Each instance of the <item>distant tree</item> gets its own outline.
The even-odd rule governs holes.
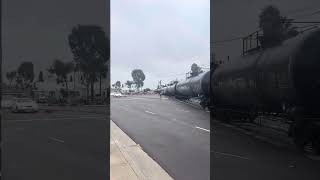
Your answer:
[[[285,16],[281,16],[280,11],[277,7],[270,5],[264,7],[259,15],[259,26],[262,30],[263,31],[263,35],[261,39],[260,40],[262,47],[269,47],[281,44],[282,41],[298,34],[298,32],[295,27],[292,26],[292,20],[290,20],[286,17]]]
[[[18,75],[17,82],[18,83],[20,84],[22,88],[28,88],[32,86],[32,83],[34,79],[34,67],[32,62],[22,62],[19,66],[17,72]]]
[[[137,90],[139,90],[142,86],[143,88],[145,77],[145,75],[141,69],[134,69],[131,74],[132,77],[135,85],[136,85]]]
[[[131,89],[131,88],[134,83],[133,81],[127,80],[125,84],[129,89],[130,91]]]
[[[15,71],[10,71],[12,72],[7,72],[6,74],[6,78],[7,78],[9,82],[9,85],[10,87],[13,81],[16,77],[17,76],[17,72]]]
[[[191,77],[194,77],[198,75],[203,72],[201,68],[202,67],[200,67],[195,63],[194,62],[191,66],[191,74],[190,72]]]
[[[121,83],[122,82],[118,81],[115,83],[115,87],[119,89],[121,88]]]
[[[110,56],[109,45],[109,40],[106,36],[105,32],[103,31],[102,27],[93,25],[78,25],[72,29],[72,33],[68,36],[69,44],[75,60],[84,76],[82,77],[87,78],[82,82],[85,82],[87,89],[87,96],[89,91],[88,90],[90,85],[91,93],[91,98],[93,101],[94,95],[94,84],[97,80],[97,76],[101,75],[102,76],[104,69],[101,68],[101,66],[106,66],[108,60]]]
[[[64,62],[56,58],[51,66],[48,70],[49,73],[54,74],[55,74],[57,78],[56,79],[57,84],[63,83],[64,87],[65,86],[67,94],[69,92],[68,81],[68,74],[72,72],[74,67],[73,63],[71,62]]]
[[[39,73],[38,80],[38,82],[44,82],[43,73],[41,70]]]

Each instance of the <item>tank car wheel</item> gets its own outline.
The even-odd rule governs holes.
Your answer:
[[[313,154],[320,155],[320,142],[319,138],[315,137],[310,137],[312,138],[307,139],[305,142],[303,147],[300,147],[303,152],[309,154]]]
[[[304,153],[314,153],[317,151],[319,151],[319,144],[316,142],[319,141],[314,135],[312,129],[312,128],[309,123],[308,125],[304,125],[303,127],[294,127],[293,135],[294,141],[300,151]]]
[[[206,105],[204,102],[200,102],[200,106],[205,110],[207,106]]]

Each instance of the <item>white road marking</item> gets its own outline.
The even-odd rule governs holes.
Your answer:
[[[210,130],[196,126],[195,128],[203,130],[210,133]]]
[[[62,143],[66,142],[64,141],[53,137],[49,137],[49,139]]]
[[[306,157],[312,160],[319,161],[320,161],[320,156],[318,155],[306,155]]]
[[[157,114],[150,111],[146,111],[144,112],[154,115]]]
[[[187,112],[191,112],[188,110],[187,110],[176,108],[177,111]]]
[[[243,156],[241,156],[227,153],[220,152],[214,151],[212,151],[216,154],[221,154],[219,155],[234,157],[247,160],[249,160],[251,159]]]
[[[197,128],[195,129],[199,129],[207,132],[210,133],[210,130],[207,130],[207,129],[196,126],[193,126],[189,124],[182,121],[179,121],[175,118],[171,119],[171,121],[173,121],[181,125],[182,125],[192,128],[193,129]]]

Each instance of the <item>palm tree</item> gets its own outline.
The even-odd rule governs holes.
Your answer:
[[[131,81],[127,80],[125,84],[129,89],[130,91],[131,89],[131,88],[134,83],[135,82]]]
[[[87,88],[91,87],[91,100],[95,99],[94,98],[94,84],[97,80],[97,77],[103,77],[100,67],[105,65],[109,59],[109,40],[106,35],[102,27],[93,25],[79,25],[74,27],[68,37],[69,45],[74,56],[74,60],[79,64],[81,70],[84,75],[84,77],[88,83]]]
[[[12,82],[16,77],[17,76],[17,72],[15,71],[10,71],[12,72],[7,72],[6,75],[6,77],[9,81],[9,86],[11,86]]]
[[[102,85],[102,79],[105,79],[107,77],[107,73],[108,69],[107,66],[103,65],[104,66],[100,66],[99,77],[99,93],[101,97],[102,91],[101,87]]]
[[[55,59],[52,65],[48,70],[49,73],[54,74],[57,76],[57,84],[61,83],[65,83],[64,84],[66,88],[67,96],[69,92],[68,83],[68,74],[72,72],[74,68],[74,66],[72,62],[64,62],[58,59]]]

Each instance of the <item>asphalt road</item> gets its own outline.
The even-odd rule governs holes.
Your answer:
[[[296,180],[306,179],[311,180],[320,180],[320,161],[319,157],[311,158],[306,156],[300,152],[291,144],[287,144],[290,139],[282,139],[285,137],[271,131],[256,129],[259,134],[221,123],[211,119],[211,132],[207,132],[210,128],[210,120],[209,113],[206,112],[172,99],[161,99],[157,96],[137,96],[133,97],[113,98],[111,101],[111,119],[131,137],[175,179],[187,180],[189,179],[202,180],[209,179],[210,169],[211,164],[211,179],[218,180],[281,180],[285,179]]]
[[[272,135],[265,136],[261,136],[258,134],[248,134],[240,129],[213,121],[212,120],[211,153],[212,179],[217,180],[257,180],[255,179],[264,180],[288,180],[320,180],[320,161],[315,158],[308,157],[301,153],[292,145],[288,143],[288,139],[283,139],[284,137],[275,136],[271,139]]]
[[[159,96],[133,96],[134,97],[111,98],[111,119],[126,133],[137,143],[156,161],[175,179],[180,180],[210,180],[210,113],[195,108],[177,101],[165,98],[160,99]]]
[[[56,107],[49,107],[47,111],[41,111],[37,113],[13,113],[5,111],[3,115],[2,126],[2,136],[3,140],[2,151],[2,178],[9,180],[19,180],[23,179],[28,180],[58,180],[82,179],[86,180],[91,179],[105,179],[108,175],[109,150],[108,146],[109,140],[109,134],[108,130],[109,120],[106,115],[106,107],[84,107],[80,108]]]

